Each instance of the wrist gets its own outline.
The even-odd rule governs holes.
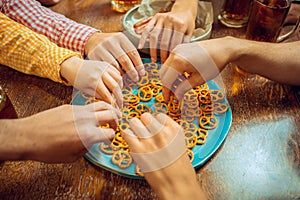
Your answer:
[[[189,1],[183,0],[177,0],[173,3],[175,4],[172,6],[171,12],[184,12],[186,14],[191,14],[194,19],[196,19],[198,7],[198,0],[193,0]]]
[[[62,77],[63,78],[70,84],[74,86],[75,80],[78,72],[82,64],[83,60],[78,57],[74,56],[67,59],[62,63],[61,64],[60,72]]]

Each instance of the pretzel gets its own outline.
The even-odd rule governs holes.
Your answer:
[[[214,101],[224,101],[225,97],[224,93],[218,90],[210,90],[211,100]]]
[[[140,99],[141,100],[146,102],[151,100],[153,96],[153,94],[151,88],[148,86],[143,86],[139,88],[138,92],[138,96]]]
[[[129,153],[128,151],[124,150],[119,150],[115,152],[114,152],[112,156],[112,159],[111,160],[113,164],[117,165],[121,168],[125,168],[129,167],[132,162],[132,158]]]
[[[214,102],[213,105],[213,109],[214,113],[218,114],[222,114],[226,112],[228,109],[228,105],[226,104],[221,103],[217,102]]]
[[[145,64],[144,65],[145,69],[148,71],[154,70],[158,70],[159,68],[158,64],[156,63],[147,63]]]
[[[213,116],[201,116],[199,120],[199,124],[201,128],[209,130],[214,129],[217,125],[217,119]]]
[[[141,115],[139,115],[141,114],[135,111],[131,112],[126,116],[127,121],[128,121],[133,118],[140,118]]]
[[[128,94],[132,94],[133,91],[131,87],[125,87],[122,89],[122,93],[123,95]]]
[[[168,112],[168,107],[166,103],[158,103],[154,104],[154,107],[155,111],[159,113],[163,113],[167,114]]]
[[[205,143],[206,141],[207,136],[208,134],[207,130],[203,129],[198,129],[197,132],[196,136],[197,134],[197,144],[200,144],[201,145]]]
[[[187,131],[184,133],[184,136],[187,148],[192,148],[196,145],[197,141],[197,138],[194,134],[194,133]]]
[[[112,155],[114,153],[114,149],[112,148],[110,144],[106,144],[103,142],[101,142],[99,146],[100,150],[104,153],[110,155]]]
[[[146,112],[152,113],[152,109],[148,106],[144,104],[138,104],[137,106],[136,104],[135,110],[141,115]]]
[[[164,102],[164,98],[162,94],[160,94],[156,96],[155,99],[156,101],[160,103]]]
[[[137,96],[133,94],[127,94],[123,95],[123,97],[125,106],[126,104],[135,105],[139,103],[140,102],[140,98]]]
[[[175,121],[177,122],[177,123],[182,126],[184,130],[188,130],[190,127],[190,123],[187,122],[187,121],[180,119]]]
[[[207,90],[202,89],[199,94],[199,95],[198,99],[200,103],[205,104],[211,103],[211,97],[209,91]]]
[[[192,150],[191,149],[187,149],[187,153],[189,157],[191,164],[193,162],[194,158],[194,154]]]

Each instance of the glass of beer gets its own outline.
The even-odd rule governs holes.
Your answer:
[[[249,16],[252,4],[252,0],[225,0],[224,4],[219,15],[218,16],[219,21],[223,24],[228,27],[235,28],[240,28],[246,25],[248,21]]]
[[[279,42],[285,39],[293,33],[295,29],[293,29],[284,35],[279,37],[282,27],[291,5],[291,0],[254,0],[253,5],[252,11],[249,19],[248,26],[246,32],[246,39],[268,42]],[[297,29],[297,23],[295,27]]]
[[[111,0],[112,9],[118,12],[123,13],[127,12],[129,9],[136,5],[141,3],[142,0]]]

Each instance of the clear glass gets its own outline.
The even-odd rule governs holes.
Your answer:
[[[252,0],[225,0],[224,4],[219,15],[218,16],[219,21],[223,24],[228,27],[235,28],[239,28],[243,27],[247,24],[251,8],[252,2]]]

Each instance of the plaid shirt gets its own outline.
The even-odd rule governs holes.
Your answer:
[[[59,46],[75,51],[80,52],[84,57],[84,48],[87,41],[90,36],[98,30],[82,24],[77,23],[71,20],[60,14],[56,13],[49,9],[43,6],[38,2],[34,0],[0,0],[0,10],[6,15],[12,19],[26,26],[32,30],[36,32],[44,35]]]
[[[70,50],[58,47],[57,45],[51,42],[48,38],[43,35],[38,34],[34,32],[26,27],[12,20],[0,12],[0,64],[8,66],[24,73],[38,76],[48,78],[56,82],[65,83],[60,75],[60,64],[67,59],[71,57],[76,56],[81,57],[81,54],[74,52]]]

